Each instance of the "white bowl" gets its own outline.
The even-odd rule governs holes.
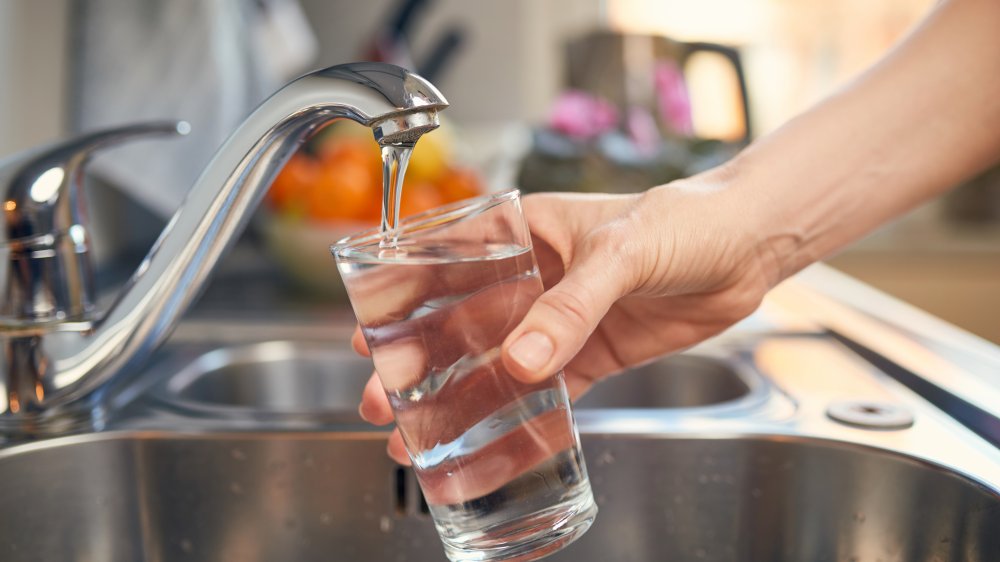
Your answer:
[[[285,217],[275,214],[267,214],[261,224],[267,250],[271,257],[278,262],[296,287],[310,296],[346,301],[346,292],[329,247],[347,235],[372,228],[364,223],[337,223],[327,224],[311,222],[303,219]]]

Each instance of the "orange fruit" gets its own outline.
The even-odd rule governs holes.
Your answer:
[[[400,207],[400,216],[405,217],[431,209],[444,204],[447,202],[439,189],[433,184],[429,182],[419,181],[404,181],[404,184]]]
[[[302,153],[296,153],[288,161],[275,178],[267,194],[267,202],[273,208],[280,211],[289,210],[301,202],[303,195],[317,180],[321,171],[318,163],[310,157]]]
[[[336,162],[325,162],[322,166],[318,179],[305,193],[305,214],[310,219],[323,222],[346,221],[360,221],[369,216],[372,203],[380,200],[381,194],[380,181],[363,161],[352,159],[343,159]]]
[[[382,167],[380,149],[378,145],[373,138],[351,137],[332,137],[320,146],[318,153],[319,160],[326,165],[338,165],[345,162],[351,162],[366,166],[374,172],[380,173]]]
[[[451,168],[440,180],[438,185],[443,197],[446,202],[451,202],[458,201],[479,195],[484,192],[484,183],[480,176],[473,170],[464,168]]]

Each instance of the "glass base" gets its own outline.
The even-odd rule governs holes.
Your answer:
[[[524,517],[476,532],[474,536],[462,541],[462,537],[442,538],[446,555],[451,562],[486,562],[490,561],[525,562],[537,560],[562,549],[584,534],[588,530],[595,518],[598,510],[589,485],[584,485],[578,494],[556,505]]]

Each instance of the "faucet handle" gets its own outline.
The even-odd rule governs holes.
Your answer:
[[[185,134],[191,129],[186,122],[163,121],[136,124],[90,133],[41,147],[33,148],[0,160],[0,304],[0,326],[6,330],[49,328],[48,324],[86,319],[94,303],[94,277],[89,252],[90,248],[86,207],[82,191],[83,169],[92,154],[99,149],[144,136]]]

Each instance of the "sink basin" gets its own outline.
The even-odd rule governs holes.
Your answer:
[[[577,408],[684,408],[708,406],[729,403],[745,397],[751,392],[748,375],[738,370],[734,362],[699,354],[682,354],[668,357],[631,370],[601,382],[577,402]]]
[[[275,561],[444,561],[431,521],[424,513],[412,477],[385,457],[385,433],[214,433],[184,436],[149,432],[120,432],[58,439],[0,450],[0,514],[0,552],[4,561]],[[940,467],[871,448],[806,438],[755,436],[711,438],[586,434],[582,437],[600,513],[591,531],[551,561],[736,561],[740,562],[825,561],[995,561],[1000,549],[1000,494]]]
[[[276,341],[215,349],[199,356],[166,380],[157,392],[159,398],[184,410],[208,413],[212,415],[226,414],[250,416],[292,414],[319,415],[339,418],[343,421],[358,420],[357,407],[364,387],[373,370],[372,362],[339,345],[326,345]]]
[[[317,343],[274,341],[211,350],[178,367],[179,371],[166,379],[155,392],[159,399],[183,410],[216,415],[323,415],[345,421],[358,420],[357,405],[365,384],[372,371],[371,360],[359,357],[343,346]],[[665,358],[599,384],[578,402],[578,408],[686,408],[728,404],[750,395],[754,376],[729,359],[701,354],[685,354]]]

